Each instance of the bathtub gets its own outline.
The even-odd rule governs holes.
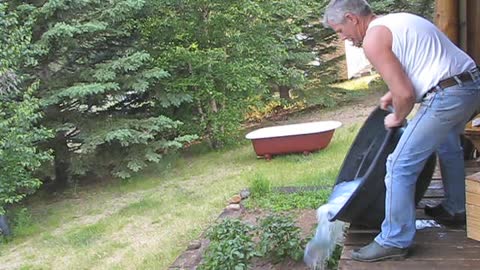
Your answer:
[[[335,129],[339,128],[342,124],[337,121],[319,121],[313,122],[276,126],[263,128],[247,133],[246,138],[252,141],[253,147],[257,156],[270,160],[273,155],[293,153],[303,153],[305,154],[325,148],[329,143],[334,133]]]

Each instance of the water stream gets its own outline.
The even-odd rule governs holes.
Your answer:
[[[314,236],[307,245],[304,254],[304,261],[311,269],[324,269],[326,261],[331,255],[336,245],[343,237],[344,223],[340,221],[336,221],[330,222],[329,220],[333,218],[342,208],[359,185],[362,179],[358,179],[353,181],[345,181],[335,186],[329,199],[328,202],[317,209],[317,217],[318,225]]]

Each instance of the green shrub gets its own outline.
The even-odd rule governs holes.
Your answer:
[[[198,270],[211,270],[226,269],[239,270],[248,269],[249,261],[257,254],[255,250],[255,244],[252,237],[253,226],[248,225],[237,219],[225,219],[207,232],[207,236],[211,242],[205,253],[203,262],[199,266]]]
[[[272,214],[263,219],[260,224],[260,232],[259,253],[263,256],[267,256],[272,258],[273,262],[278,262],[283,260],[288,257],[296,261],[302,260],[305,243],[301,238],[300,228],[296,226],[292,217],[290,216],[279,214]]]
[[[2,40],[0,44],[0,162],[0,215],[5,215],[5,205],[19,202],[27,195],[35,191],[41,184],[40,180],[33,176],[33,172],[39,168],[41,163],[50,159],[49,153],[39,150],[37,144],[47,139],[51,135],[47,130],[38,126],[38,121],[42,116],[40,112],[40,102],[35,96],[35,91],[38,87],[37,83],[30,85],[26,83],[19,71],[34,60],[29,57],[31,32],[33,20],[24,13],[26,6],[21,9],[10,8],[7,3],[0,3],[0,36]]]

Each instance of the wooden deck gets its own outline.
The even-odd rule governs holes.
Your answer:
[[[466,237],[466,233],[465,226],[457,227],[444,227],[434,228],[430,227],[425,229],[417,230],[415,241],[407,259],[398,261],[387,261],[371,263],[363,263],[352,260],[350,255],[352,250],[370,243],[378,233],[379,231],[363,229],[352,225],[348,230],[345,239],[344,246],[339,264],[339,269],[344,270],[388,270],[392,269],[423,270],[436,270],[443,269],[447,270],[480,269],[480,241],[471,240]],[[425,195],[423,200],[417,205],[417,220],[422,220],[428,223],[429,218],[423,214],[423,209],[426,204],[435,205],[441,201],[443,197],[443,187],[438,169],[434,175],[430,186]],[[466,176],[480,171],[480,162],[472,161],[468,161],[465,166],[466,168]]]

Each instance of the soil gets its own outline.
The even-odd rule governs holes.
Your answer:
[[[195,270],[201,261],[203,253],[208,246],[209,242],[204,236],[202,239],[192,242],[184,253],[179,256],[169,269],[172,270]],[[309,269],[302,261],[298,262],[288,259],[274,265],[269,259],[257,258],[251,262],[251,269],[256,270],[307,270]],[[270,212],[260,209],[251,209],[247,210],[242,205],[239,211],[225,209],[219,217],[219,219],[230,218],[238,218],[247,223],[253,225],[257,225],[257,221],[267,216]],[[314,209],[304,209],[291,212],[289,213],[295,217],[297,227],[301,228],[301,237],[306,238],[311,236],[316,227],[316,214]]]
[[[250,126],[249,129],[258,128],[258,126],[267,126],[288,124],[330,120],[340,121],[345,126],[349,126],[355,124],[362,123],[379,104],[379,100],[384,93],[381,91],[372,91],[372,92],[364,96],[359,97],[352,101],[337,107],[327,109],[323,108],[308,108],[300,112],[289,114],[285,114],[273,119],[266,120],[256,126]]]

